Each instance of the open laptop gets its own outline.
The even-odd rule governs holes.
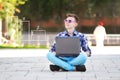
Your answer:
[[[56,37],[56,56],[78,56],[80,52],[81,48],[80,43],[80,38],[78,37]]]

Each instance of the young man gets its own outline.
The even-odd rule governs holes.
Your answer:
[[[69,14],[66,15],[66,20],[65,18],[64,23],[66,30],[64,31],[59,33],[56,37],[72,37],[70,36],[79,37],[80,39],[80,44],[82,48],[82,49],[77,57],[72,57],[74,56],[68,57],[57,57],[55,56],[56,52],[56,46],[55,48],[56,43],[54,43],[51,49],[48,53],[47,56],[48,60],[52,62],[54,65],[50,65],[50,69],[53,71],[57,71],[61,69],[63,70],[72,71],[86,71],[86,69],[84,65],[87,59],[88,58],[86,57],[91,55],[91,51],[88,45],[87,40],[84,34],[81,33],[76,31],[75,29],[78,24],[79,18],[78,19],[77,15],[69,13]]]

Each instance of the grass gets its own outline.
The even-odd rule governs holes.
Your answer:
[[[20,46],[16,46],[4,44],[5,45],[0,45],[0,49],[48,49],[48,47],[44,45],[37,46],[35,45],[28,45]]]

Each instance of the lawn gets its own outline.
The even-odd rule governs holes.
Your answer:
[[[47,49],[50,48],[44,45],[37,46],[35,45],[28,45],[20,46],[16,46],[4,44],[5,45],[0,45],[0,49]]]

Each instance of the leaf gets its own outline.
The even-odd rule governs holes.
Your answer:
[[[20,4],[22,5],[26,3],[23,1],[19,1],[19,5]]]
[[[20,9],[16,8],[15,7],[15,11],[19,13],[21,12]]]
[[[10,0],[11,3],[15,5],[16,4],[16,0]]]

